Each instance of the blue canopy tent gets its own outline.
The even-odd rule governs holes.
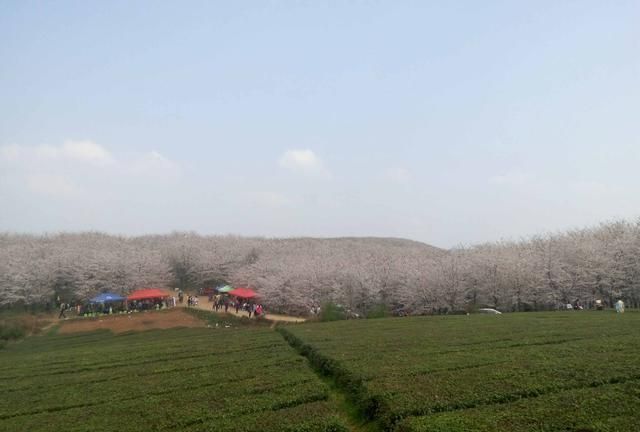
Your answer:
[[[100,303],[121,302],[126,300],[126,298],[118,295],[117,294],[107,293],[103,293],[91,299],[90,298],[90,303],[95,303],[93,304]]]

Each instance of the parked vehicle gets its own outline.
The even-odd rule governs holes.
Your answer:
[[[480,308],[482,309],[478,309],[479,314],[480,313],[491,314],[502,314],[502,312],[492,308]]]

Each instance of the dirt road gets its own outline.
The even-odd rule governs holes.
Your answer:
[[[162,311],[155,311],[125,314],[106,315],[94,318],[63,320],[59,321],[60,325],[59,333],[69,333],[93,331],[100,329],[107,329],[117,333],[129,331],[141,331],[153,329],[165,329],[175,327],[205,327],[207,323],[186,313],[181,309],[176,308]]]
[[[299,323],[307,321],[303,318],[284,315],[266,313],[265,319],[276,322],[290,322]],[[207,297],[203,296],[199,298],[199,302],[198,306],[191,306],[198,309],[210,311],[214,311],[213,308],[213,303],[208,302]],[[235,311],[235,308],[229,308],[227,312],[228,313],[233,315],[242,317],[243,316],[248,317],[248,312],[240,310],[237,314]],[[186,307],[186,298],[182,305],[178,304],[178,306]],[[216,312],[224,314],[224,310],[223,308]]]
[[[128,331],[140,331],[154,329],[163,329],[175,327],[202,327],[207,326],[205,322],[183,312],[186,305],[186,301],[182,304],[178,304],[175,309],[127,314],[106,315],[94,318],[62,320],[56,320],[55,324],[60,324],[60,333],[70,333],[92,331],[100,329],[107,329],[117,333]],[[290,322],[294,323],[305,322],[304,318],[273,314],[266,314],[265,319],[275,322]],[[203,297],[196,308],[201,310],[212,311],[213,303],[208,302],[206,297]],[[248,317],[248,312],[242,311],[236,313],[234,308],[229,308],[227,313],[231,315]],[[216,313],[224,315],[223,308]]]

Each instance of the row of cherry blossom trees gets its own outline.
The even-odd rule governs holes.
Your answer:
[[[476,246],[468,249],[453,252],[463,263],[464,282],[459,289],[469,303],[479,303],[508,310],[537,310],[563,304],[580,302],[583,306],[591,307],[597,298],[611,306],[617,299],[622,299],[634,308],[640,306],[640,221],[633,222],[619,221],[592,228],[577,230],[555,235],[540,236],[518,242],[501,242]]]
[[[82,300],[105,291],[125,294],[135,289],[154,286],[190,290],[226,283],[254,287],[271,311],[305,314],[313,307],[328,302],[339,304],[359,315],[365,315],[382,305],[392,314],[451,313],[482,307],[494,307],[504,311],[546,310],[577,301],[587,308],[598,298],[610,305],[621,297],[631,306],[640,307],[640,222],[617,221],[590,228],[529,238],[519,241],[506,241],[442,250],[417,242],[398,239],[364,238],[317,239],[311,238],[272,239],[231,236],[201,236],[194,233],[129,237],[92,233],[43,235],[0,234],[0,306],[45,304],[59,299],[66,302]]]

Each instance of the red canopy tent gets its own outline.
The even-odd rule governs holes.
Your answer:
[[[160,289],[153,288],[151,289],[145,289],[137,290],[131,293],[127,298],[128,301],[139,300],[151,299],[164,298],[170,296],[170,294]]]
[[[243,298],[247,299],[257,297],[257,293],[251,289],[247,288],[236,288],[232,290],[227,293],[236,297]]]

